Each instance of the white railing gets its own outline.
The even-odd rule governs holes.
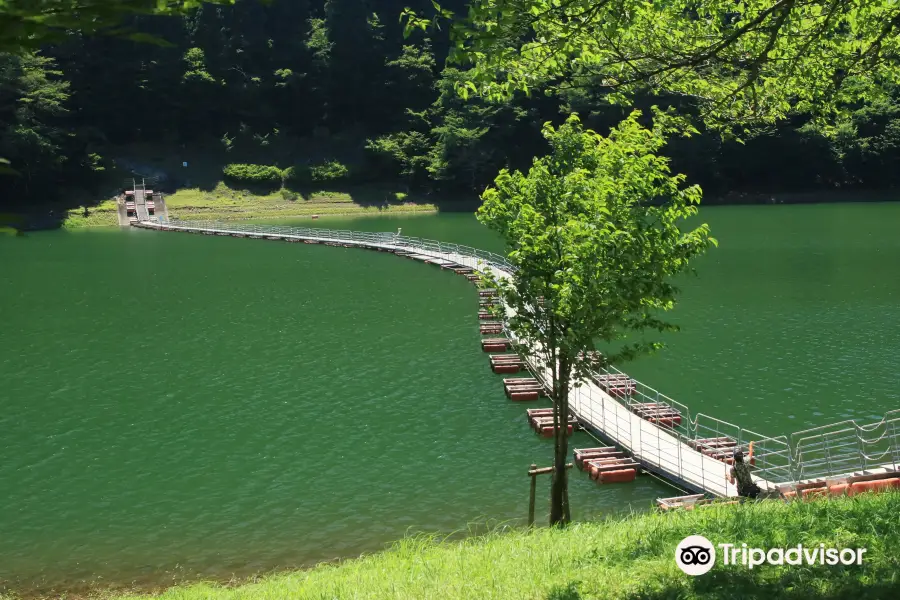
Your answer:
[[[880,421],[861,425],[852,419],[795,433],[790,437],[793,451],[793,476],[796,481],[824,478],[883,467],[897,470],[900,465],[900,410],[888,411]]]
[[[716,450],[713,440],[726,438],[747,453],[750,441],[754,442],[754,475],[771,483],[784,483],[792,480],[790,447],[786,436],[770,437],[702,413],[692,414],[689,407],[632,378],[633,384],[630,391],[614,397],[632,413],[642,404],[652,403],[661,409],[680,416],[671,426],[657,426],[661,430],[679,439],[678,456],[668,456],[668,444],[664,444],[658,435],[656,442],[658,466],[668,465],[684,476],[692,476],[681,478],[707,481],[710,476],[721,478],[721,472],[711,475],[703,471],[696,471],[690,461],[685,461],[681,444],[699,451],[712,451]],[[601,370],[600,375],[614,375],[628,377],[625,373],[614,367]]]
[[[382,232],[363,232],[344,230],[251,224],[239,224],[210,221],[202,221],[171,219],[161,217],[146,221],[160,227],[219,233],[230,235],[276,236],[320,241],[349,242],[357,245],[403,247],[439,256],[448,260],[453,260],[474,268],[494,267],[512,274],[516,268],[504,257],[494,253],[464,245]]]

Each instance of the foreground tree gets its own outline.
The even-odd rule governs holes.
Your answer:
[[[550,522],[557,525],[568,521],[566,428],[570,394],[596,367],[625,360],[659,347],[657,342],[622,338],[635,333],[672,330],[676,327],[659,317],[674,306],[677,290],[670,279],[689,268],[689,261],[715,243],[706,224],[682,232],[681,221],[695,214],[702,194],[697,186],[683,187],[684,176],[670,174],[667,159],[656,155],[676,123],[667,115],[656,112],[652,130],[639,125],[637,110],[604,137],[582,127],[574,115],[559,130],[545,124],[544,134],[552,149],[549,155],[535,160],[528,173],[501,171],[493,186],[483,193],[483,204],[477,214],[480,221],[501,234],[506,242],[509,259],[517,267],[511,279],[492,279],[506,305],[514,311],[507,324],[529,354],[538,358],[553,386],[555,440]],[[603,342],[603,355],[597,353],[596,342]]]
[[[861,105],[888,104],[890,85],[900,74],[900,5],[892,0],[670,0],[474,0],[462,19],[437,4],[433,20],[405,11],[407,31],[451,20],[452,61],[466,66],[469,77],[456,86],[463,97],[473,94],[495,100],[538,89],[577,98],[579,88],[589,89],[599,102],[628,107],[651,97],[725,135],[755,131],[797,114],[812,128],[833,137],[850,130],[848,120]],[[665,160],[654,155],[671,131],[694,132],[687,118],[676,122],[656,114],[653,131],[639,128],[634,112],[605,139],[579,129],[572,121],[558,131],[546,129],[554,153],[536,162],[527,176],[503,171],[486,195],[480,218],[507,238],[510,259],[520,268],[510,282],[497,281],[515,314],[511,326],[515,334],[535,340],[529,351],[539,353],[552,375],[555,394],[555,448],[551,522],[566,520],[565,423],[569,390],[584,377],[595,338],[609,343],[631,330],[670,328],[655,315],[673,305],[675,290],[667,280],[712,242],[705,226],[682,236],[676,222],[692,213],[700,196],[698,187],[680,189],[681,177],[669,177]],[[623,360],[655,346],[649,343],[628,345],[602,361]]]
[[[884,82],[897,81],[900,74],[900,4],[892,0],[670,0],[661,3],[638,0],[480,0],[472,4],[467,17],[459,18],[439,7],[437,18],[453,18],[451,30],[455,45],[451,59],[474,67],[465,88],[480,95],[505,97],[517,90],[554,87],[602,86],[611,102],[631,105],[634,93],[657,93],[701,111],[705,124],[721,129],[771,123],[791,113],[808,113],[828,124],[840,119],[854,104],[885,98]],[[418,17],[407,8],[407,28],[427,28],[433,20]]]

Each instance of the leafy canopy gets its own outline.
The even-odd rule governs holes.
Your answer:
[[[317,164],[303,165],[290,167],[284,171],[284,178],[286,182],[297,185],[301,185],[318,184],[346,180],[350,175],[350,171],[347,166],[336,160],[327,160]]]
[[[668,0],[664,2],[641,0],[476,0],[465,18],[454,19],[451,29],[454,45],[450,59],[473,65],[472,79],[460,86],[464,94],[467,90],[491,97],[506,97],[516,90],[600,84],[609,92],[609,101],[629,105],[635,92],[661,93],[688,100],[701,109],[706,124],[728,131],[735,123],[755,124],[772,122],[793,112],[810,113],[825,123],[835,121],[851,105],[884,97],[883,82],[897,81],[900,70],[900,3],[894,0]],[[453,14],[441,7],[433,21],[405,11],[407,31],[427,27],[435,20],[455,18]]]
[[[237,163],[227,164],[223,169],[223,176],[230,180],[241,183],[281,183],[284,175],[283,171],[275,166]]]
[[[670,282],[671,277],[688,269],[688,262],[715,243],[706,224],[682,232],[683,220],[695,214],[702,194],[698,186],[683,186],[684,175],[670,175],[667,159],[657,155],[676,122],[658,110],[651,130],[639,125],[640,111],[634,111],[605,137],[583,128],[574,114],[558,130],[546,123],[543,132],[552,149],[549,155],[535,159],[528,173],[501,171],[492,187],[485,191],[477,218],[506,239],[509,260],[517,267],[512,279],[495,281],[506,302],[516,313],[509,321],[510,328],[532,353],[542,353],[548,369],[553,369],[557,359],[565,359],[578,379],[597,366],[593,352],[598,339],[610,345],[630,332],[673,330],[674,326],[660,319],[659,312],[672,309],[678,289]],[[604,363],[623,360],[658,347],[656,342],[632,342],[604,355]],[[550,336],[556,338],[557,354],[553,358]]]
[[[61,79],[54,59],[29,53],[21,55],[0,54],[0,156],[14,158],[17,168],[10,167],[9,159],[0,159],[0,175],[25,175],[29,177],[38,169],[56,170],[69,160],[63,148],[69,146],[70,141],[65,131],[56,124],[57,120],[68,112],[65,105],[69,97],[69,84]]]
[[[161,42],[153,36],[118,27],[128,15],[173,15],[185,13],[206,3],[223,4],[234,4],[235,0],[0,0],[0,52],[20,53],[38,49],[43,44],[62,40],[67,30],[78,30],[85,33],[105,32],[124,36],[137,41]]]

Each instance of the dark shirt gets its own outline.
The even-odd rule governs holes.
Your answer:
[[[731,470],[731,474],[736,480],[739,493],[744,490],[752,489],[753,485],[754,485],[752,479],[749,466],[743,462],[736,462]]]

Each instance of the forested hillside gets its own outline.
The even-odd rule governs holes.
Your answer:
[[[87,35],[71,30],[33,54],[0,55],[0,155],[11,162],[0,176],[0,205],[12,208],[64,201],[101,200],[122,169],[145,155],[208,157],[211,164],[245,163],[320,169],[313,182],[351,183],[394,182],[425,192],[480,192],[504,165],[519,167],[546,150],[539,132],[544,121],[561,122],[569,112],[578,112],[589,126],[604,132],[626,114],[605,102],[603,89],[587,80],[552,95],[537,93],[492,103],[477,97],[461,98],[454,84],[464,76],[465,65],[446,65],[448,35],[435,29],[404,38],[399,16],[405,7],[428,13],[432,4],[425,0],[241,0],[233,6],[204,5],[187,16],[132,16],[118,35]],[[709,199],[733,191],[758,192],[813,191],[836,188],[885,189],[900,181],[900,92],[891,89],[892,102],[854,107],[854,119],[826,135],[808,126],[804,115],[738,143],[711,133],[671,142],[666,150],[677,168],[703,187]],[[689,99],[653,97],[643,103],[671,103],[690,113]],[[168,186],[180,186],[184,173],[170,172]],[[444,8],[465,13],[465,2],[452,0]]]

